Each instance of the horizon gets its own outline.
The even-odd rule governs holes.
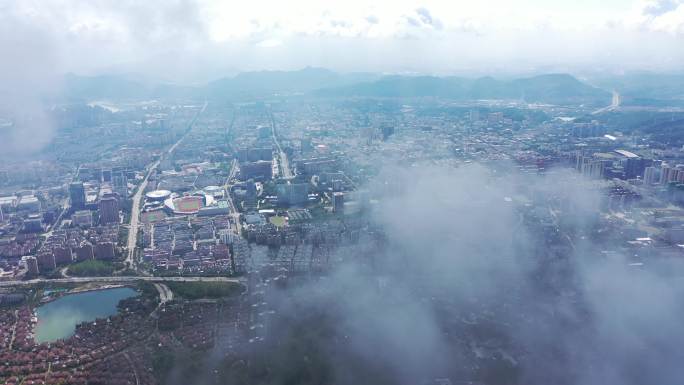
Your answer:
[[[680,0],[647,0],[564,3],[533,0],[510,2],[497,0],[486,5],[435,0],[367,4],[361,1],[331,3],[302,0],[287,5],[263,1],[238,6],[215,1],[121,2],[82,3],[65,0],[56,2],[3,2],[0,17],[0,48],[11,59],[1,65],[0,70],[46,75],[72,72],[89,75],[136,72],[148,77],[170,78],[182,83],[196,83],[233,73],[260,70],[293,70],[307,66],[327,68],[337,72],[460,74],[522,74],[557,72],[574,73],[595,72],[616,74],[633,71],[673,72],[684,68],[684,51],[680,48],[684,29],[684,3]],[[34,62],[20,67],[19,62]]]

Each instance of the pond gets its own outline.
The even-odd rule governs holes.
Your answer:
[[[115,288],[113,289],[99,290],[67,295],[41,306],[36,309],[38,321],[35,332],[35,339],[37,343],[50,342],[70,337],[74,334],[76,325],[85,322],[92,321],[98,318],[105,318],[117,313],[117,304],[123,299],[137,296],[137,292],[130,288]]]

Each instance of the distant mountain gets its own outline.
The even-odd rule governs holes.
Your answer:
[[[594,81],[597,85],[608,90],[615,90],[621,94],[623,104],[630,105],[673,105],[680,106],[684,104],[684,74],[661,74],[646,72],[635,72],[623,75],[598,77]]]
[[[604,90],[590,86],[567,74],[550,74],[507,81],[503,81],[488,77],[473,79],[454,77],[412,76],[390,76],[374,81],[342,87],[319,89],[314,94],[322,96],[411,97],[435,96],[466,100],[477,99],[517,99],[535,103],[566,104],[610,104],[611,94]]]
[[[68,99],[72,100],[89,99],[115,99],[128,98],[132,95],[144,95],[149,93],[149,89],[141,83],[115,75],[83,76],[72,74],[67,74],[64,79],[64,96]]]
[[[198,88],[193,87],[162,83],[148,83],[137,79],[137,76],[121,75],[82,76],[73,74],[68,74],[64,76],[63,91],[63,98],[70,101],[113,100],[160,98],[171,98],[199,96],[201,92]]]
[[[379,79],[379,75],[368,73],[353,73],[343,74],[323,69],[311,67],[296,71],[261,71],[240,73],[233,77],[222,78],[201,86],[185,86],[166,83],[142,82],[139,76],[121,75],[84,76],[71,74],[65,75],[63,96],[69,100],[124,99],[159,98],[184,98],[234,99],[242,97],[257,97],[281,94],[306,93],[320,88],[345,86]]]
[[[209,97],[222,98],[229,98],[239,96],[251,96],[268,94],[297,93],[308,92],[320,88],[344,86],[379,79],[378,75],[367,73],[359,73],[341,74],[325,69],[308,67],[301,70],[293,71],[262,71],[241,73],[233,77],[220,79],[210,83],[206,87],[206,93]]]
[[[247,72],[217,80],[201,86],[185,86],[167,83],[146,82],[138,76],[122,75],[82,76],[70,74],[65,77],[63,95],[66,100],[77,101],[128,99],[159,99],[206,98],[210,100],[238,100],[243,98],[302,94],[327,97],[348,96],[383,97],[427,97],[432,96],[464,100],[483,99],[506,99],[523,100],[534,103],[567,104],[588,104],[609,105],[611,96],[609,92],[587,85],[569,75],[555,74],[505,81],[487,77],[472,79],[457,77],[411,76],[382,76],[370,73],[339,73],[319,68],[307,68],[297,71],[269,71]]]

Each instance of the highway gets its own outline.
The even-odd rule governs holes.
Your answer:
[[[133,203],[131,211],[131,219],[129,229],[127,245],[128,250],[128,254],[125,261],[130,268],[137,269],[136,261],[134,257],[137,243],[140,209],[141,201],[151,175],[160,163],[163,160],[174,152],[177,147],[189,133],[200,115],[200,114],[204,112],[208,104],[206,101],[202,108],[195,116],[189,124],[186,131],[176,143],[175,143],[153,163],[149,165],[144,179],[139,186],[133,198]]]
[[[230,192],[231,188],[231,181],[233,180],[238,169],[238,163],[237,159],[233,159],[229,173],[229,175],[225,181],[224,188],[229,206],[230,214],[235,224],[237,234],[241,234],[240,215],[235,206]]]
[[[272,129],[272,136],[274,144],[276,145],[280,162],[280,168],[283,179],[292,179],[294,176],[289,166],[289,162],[286,153],[282,149],[277,137],[276,130],[276,126],[273,114],[269,107],[268,113],[271,121]]]
[[[29,286],[44,283],[64,284],[67,283],[91,283],[95,282],[100,283],[130,283],[138,281],[143,281],[156,283],[171,282],[223,282],[244,283],[245,280],[240,278],[218,277],[177,277],[179,276],[167,277],[137,276],[114,276],[110,277],[76,277],[52,279],[36,279],[28,280],[0,281],[0,287]]]
[[[612,98],[611,105],[604,107],[592,112],[593,116],[604,112],[616,110],[620,105],[621,101],[621,99],[620,95],[616,90],[612,91]]]

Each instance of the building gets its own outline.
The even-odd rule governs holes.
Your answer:
[[[112,182],[112,170],[110,169],[102,169],[101,174],[102,172],[102,181],[105,182]]]
[[[36,258],[32,256],[27,256],[29,257],[25,257],[25,262],[27,270],[27,274],[31,275],[32,276],[37,276],[39,273],[38,265],[37,260]]]
[[[273,166],[271,161],[258,161],[254,162],[248,162],[240,164],[240,176],[242,180],[254,179],[257,180],[268,180],[272,178],[273,172]]]
[[[84,227],[91,227],[93,223],[92,213],[87,210],[81,210],[76,212],[72,216],[72,223],[77,226]]]
[[[228,229],[224,229],[219,231],[219,238],[221,243],[227,245],[229,245],[233,243],[237,237],[237,236],[232,230]]]
[[[73,260],[71,249],[68,247],[64,247],[58,246],[53,248],[53,254],[56,264],[70,264]]]
[[[323,172],[332,172],[336,171],[338,167],[338,163],[336,159],[331,158],[327,157],[323,157],[317,158],[304,159],[297,162],[297,171],[305,175],[310,175],[319,174]]]
[[[110,260],[114,259],[115,253],[115,247],[114,243],[110,242],[102,242],[96,244],[94,248],[94,258],[100,260]]]
[[[335,192],[332,197],[333,197],[332,201],[333,205],[333,212],[338,213],[343,213],[344,209],[344,193],[339,192]]]
[[[125,172],[120,171],[112,174],[112,183],[113,191],[117,193],[122,199],[126,199],[128,196],[128,179]]]
[[[99,213],[99,223],[102,224],[119,223],[119,208],[118,199],[112,194],[107,194],[102,198],[100,199],[98,211]]]
[[[39,199],[33,195],[25,195],[20,197],[19,201],[17,202],[16,209],[28,212],[38,212],[41,208],[41,204]]]
[[[308,183],[284,183],[276,185],[276,190],[278,198],[278,204],[286,206],[293,205],[303,204],[307,202],[308,198],[309,187]]]
[[[51,271],[56,269],[56,262],[53,254],[49,252],[45,253],[39,254],[36,258],[39,270],[42,271]]]
[[[644,184],[649,185],[655,184],[659,181],[658,174],[658,170],[654,167],[650,166],[645,168],[643,180],[644,180]]]
[[[85,208],[86,202],[86,197],[84,184],[81,182],[74,182],[69,184],[69,196],[72,208],[77,209],[81,209]]]
[[[39,214],[31,214],[24,220],[23,225],[23,231],[31,233],[39,232],[43,231],[42,222],[42,216]]]
[[[74,249],[75,257],[76,261],[81,262],[79,261],[92,260],[94,257],[94,252],[93,247],[90,243],[86,242],[82,242],[79,246]]]
[[[304,138],[300,140],[301,153],[305,154],[311,152],[313,149],[312,141],[311,138]]]

